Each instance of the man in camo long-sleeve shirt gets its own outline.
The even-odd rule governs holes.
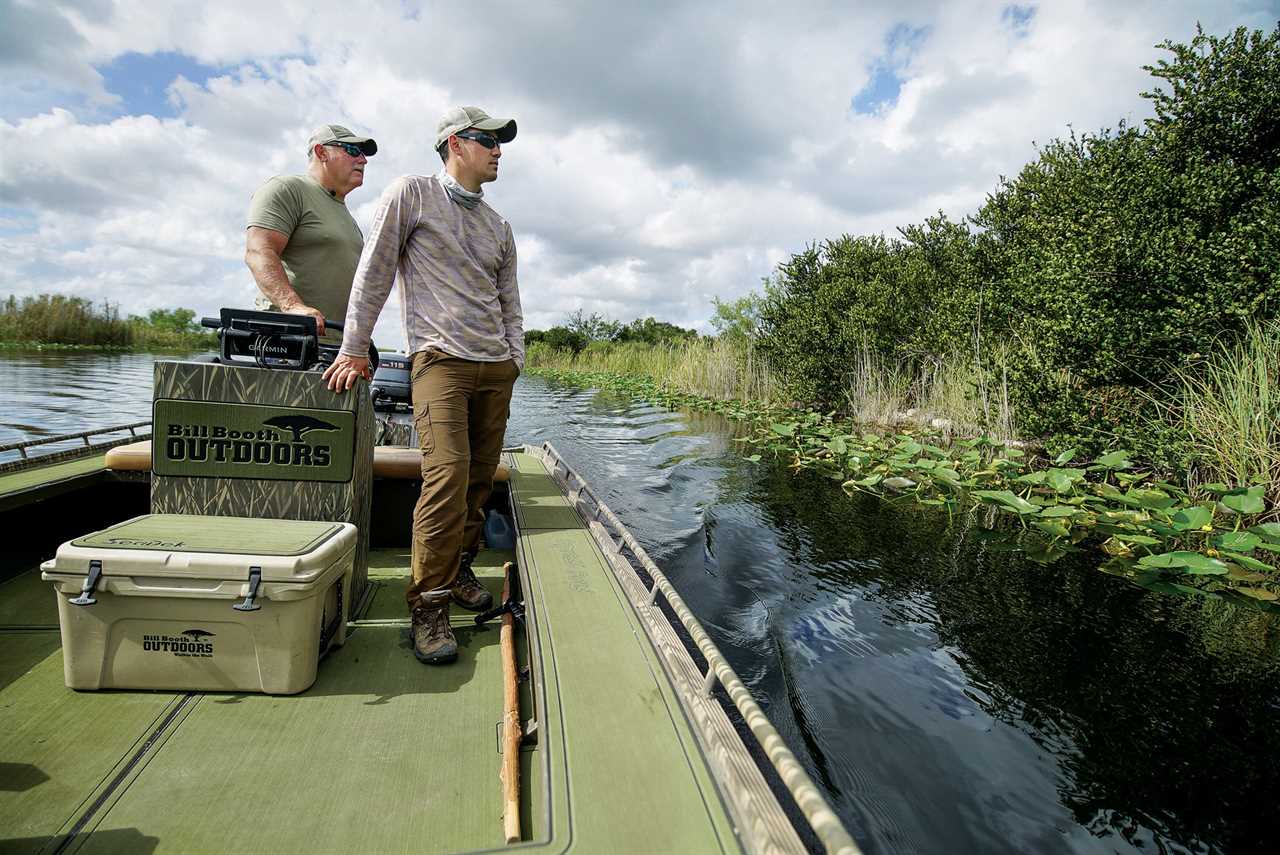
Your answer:
[[[383,193],[353,281],[341,353],[324,375],[334,391],[349,389],[359,377],[370,378],[366,354],[372,329],[398,275],[403,324],[412,362],[412,394],[415,422],[423,454],[422,489],[413,517],[413,581],[406,594],[411,614],[415,656],[427,664],[454,662],[458,646],[448,624],[450,600],[475,611],[490,608],[493,597],[477,582],[470,565],[478,547],[484,517],[482,507],[489,495],[504,436],[513,384],[524,362],[522,316],[516,278],[516,249],[510,225],[483,200],[482,184],[496,180],[502,145],[516,137],[515,120],[493,118],[474,106],[449,110],[439,122],[436,147],[445,165],[435,176],[402,175]]]

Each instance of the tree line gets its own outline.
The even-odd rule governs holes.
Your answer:
[[[903,377],[925,377],[947,364],[968,368],[972,395],[997,386],[1009,397],[1018,434],[1094,449],[1120,442],[1157,459],[1177,453],[1178,443],[1157,425],[1178,422],[1152,414],[1178,410],[1186,374],[1252,331],[1272,330],[1280,310],[1280,28],[1269,33],[1241,28],[1222,38],[1199,30],[1189,44],[1161,43],[1168,56],[1149,67],[1153,88],[1143,93],[1155,115],[1141,124],[1053,139],[1014,177],[1003,177],[975,214],[957,221],[940,214],[898,229],[897,235],[846,235],[811,245],[780,265],[761,293],[716,306],[718,329],[750,338],[795,399],[839,410],[848,400],[851,367],[872,360]],[[1280,389],[1274,364],[1260,381],[1273,393]]]
[[[653,345],[673,345],[697,340],[700,336],[695,330],[687,329],[650,317],[639,319],[626,323],[606,318],[598,313],[587,315],[580,308],[570,315],[565,324],[554,326],[546,330],[531,329],[525,332],[526,344],[540,343],[550,348],[568,350],[577,355],[594,342],[607,343],[635,343]]]

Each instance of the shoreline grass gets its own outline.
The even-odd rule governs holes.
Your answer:
[[[839,411],[857,422],[886,429],[909,426],[932,429],[946,435],[975,436],[985,434],[1017,445],[1006,381],[992,386],[987,374],[1004,377],[1004,351],[997,353],[988,365],[963,355],[947,359],[912,374],[887,366],[866,348],[845,375],[845,406]],[[526,363],[530,370],[601,372],[640,376],[669,382],[682,391],[717,399],[802,405],[788,398],[783,381],[772,372],[750,338],[717,338],[667,344],[593,342],[578,353],[536,342],[528,346]]]
[[[552,347],[540,342],[533,343],[527,350],[526,364],[531,369],[548,369],[562,371],[597,371],[668,379],[684,390],[719,400],[737,399],[769,402],[781,399],[781,389],[749,342],[736,343],[723,339],[699,339],[680,343],[651,345],[638,342],[593,342],[577,354],[568,349]]]
[[[1198,365],[1184,369],[1177,375],[1180,385],[1174,404],[1165,408],[1162,417],[1182,430],[1195,458],[1189,477],[1194,483],[1258,483],[1268,485],[1268,497],[1273,503],[1280,502],[1280,320],[1268,324],[1250,323],[1239,341],[1223,346]]]
[[[872,431],[848,417],[801,407],[776,394],[771,400],[743,399],[725,393],[738,384],[721,381],[712,396],[696,389],[679,367],[679,358],[695,357],[703,350],[672,348],[647,362],[636,349],[575,359],[568,353],[542,353],[530,361],[530,372],[577,385],[612,389],[670,408],[714,411],[748,426],[738,441],[757,452],[743,456],[757,462],[766,454],[839,481],[847,492],[870,492],[888,499],[907,500],[955,513],[985,506],[991,521],[1001,517],[1039,540],[1031,559],[1048,562],[1082,548],[1095,549],[1104,560],[1099,569],[1156,591],[1228,599],[1271,610],[1280,598],[1280,521],[1280,507],[1267,500],[1268,484],[1251,482],[1173,484],[1154,469],[1141,467],[1121,448],[1078,463],[1073,448],[1052,459],[1032,454],[987,434],[966,438],[925,427]]]
[[[184,309],[150,311],[147,317],[121,317],[117,306],[107,303],[98,306],[83,298],[46,294],[19,299],[12,295],[0,303],[0,348],[8,350],[27,348],[39,350],[166,351],[212,349],[217,347],[217,336],[194,325],[194,312]]]

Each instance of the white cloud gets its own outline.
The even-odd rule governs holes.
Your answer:
[[[251,299],[252,282],[242,263],[244,211],[253,189],[270,175],[301,170],[309,128],[333,120],[373,133],[381,145],[361,188],[347,199],[357,220],[368,226],[380,190],[398,174],[438,169],[432,146],[435,118],[451,103],[471,103],[518,118],[521,136],[504,150],[502,179],[485,192],[516,229],[527,327],[547,327],[577,308],[625,320],[648,316],[705,329],[713,295],[728,299],[754,289],[779,261],[811,242],[849,233],[886,232],[942,209],[957,217],[973,211],[998,180],[1035,156],[1032,143],[1147,115],[1140,91],[1151,84],[1141,66],[1159,57],[1155,42],[1190,38],[1197,20],[1219,34],[1239,24],[1270,29],[1275,15],[1245,1],[1115,2],[1071,0],[1037,4],[1028,22],[1016,26],[1004,2],[744,3],[490,3],[482,15],[422,2],[49,2],[0,0],[0,61],[11,83],[0,85],[0,233],[0,293],[72,292],[119,303],[126,313],[183,304],[203,314]],[[113,99],[96,68],[125,53],[179,52],[219,71],[208,80],[165,80],[173,118],[131,115],[101,118]],[[878,68],[891,68],[902,84],[897,98],[873,115],[856,115],[850,105]],[[381,343],[399,343],[398,306],[388,306],[376,332]]]

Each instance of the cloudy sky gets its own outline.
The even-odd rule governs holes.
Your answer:
[[[375,136],[381,148],[348,204],[366,227],[380,191],[398,174],[436,172],[440,163],[430,148],[438,115],[455,103],[517,118],[520,136],[504,149],[502,178],[485,195],[516,231],[526,326],[545,329],[578,308],[624,321],[645,316],[706,330],[713,296],[728,299],[756,289],[779,261],[813,241],[850,233],[883,232],[941,210],[958,217],[974,211],[997,180],[1034,156],[1034,141],[1146,118],[1144,65],[1164,55],[1153,46],[1166,38],[1189,41],[1197,21],[1217,35],[1239,25],[1271,30],[1280,14],[1278,0],[1055,0],[1048,2],[861,0],[842,2],[485,2],[269,0],[244,1],[0,0],[0,296],[59,292],[118,303],[126,314],[182,306],[204,314],[253,301],[254,285],[243,263],[243,217],[253,189],[270,175],[303,171],[308,130],[335,121]],[[395,307],[378,324],[379,344],[402,343]]]

